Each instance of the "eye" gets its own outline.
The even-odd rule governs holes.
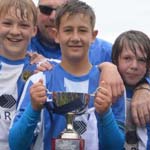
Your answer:
[[[8,21],[3,21],[2,24],[6,26],[8,26],[12,25],[12,23]]]
[[[64,32],[68,33],[72,31],[72,29],[70,28],[66,28],[65,27]]]
[[[124,57],[123,58],[123,59],[128,61],[132,59],[130,58],[132,57],[126,56]]]
[[[20,23],[20,26],[24,28],[27,28],[31,26],[27,23]]]
[[[80,28],[79,31],[85,33],[89,31],[85,28]]]
[[[87,30],[85,29],[80,29],[80,32],[87,32]]]
[[[146,63],[146,59],[144,58],[138,58],[138,60],[137,58],[138,62],[142,63]]]

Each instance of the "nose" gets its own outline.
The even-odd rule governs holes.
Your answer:
[[[132,64],[131,68],[132,66],[132,69],[137,69],[138,67],[138,63],[137,59],[133,59],[132,62],[131,66]]]
[[[16,25],[12,25],[10,32],[11,34],[16,35],[20,34],[19,27]]]
[[[56,10],[52,10],[51,14],[49,15],[49,19],[52,20],[54,20],[56,15]]]
[[[73,31],[71,38],[72,41],[80,41],[80,37],[77,31]]]

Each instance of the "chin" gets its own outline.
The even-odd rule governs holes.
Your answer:
[[[136,82],[131,81],[130,82],[126,82],[126,85],[130,86],[134,86],[133,87],[137,85],[138,82],[134,81]]]

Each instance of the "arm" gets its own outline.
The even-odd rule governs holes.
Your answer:
[[[124,113],[124,110],[122,110],[122,112],[119,112],[120,116],[115,118],[113,113],[110,107],[111,107],[112,97],[110,93],[111,90],[109,85],[103,82],[101,82],[101,87],[99,91],[97,91],[95,98],[95,106],[97,114],[98,126],[98,131],[100,146],[100,148],[104,149],[115,150],[113,149],[118,150],[123,149],[124,141],[125,140],[124,133],[122,129],[123,128],[121,123],[121,119],[119,119],[123,117],[120,117],[122,113]],[[123,105],[123,103],[118,103],[122,101],[117,101],[117,102],[119,105]],[[118,122],[116,121],[118,118]],[[115,135],[115,139],[114,137]],[[122,106],[121,107],[122,109]],[[116,115],[116,112],[115,113]]]
[[[146,126],[144,125],[148,122],[150,122],[150,85],[145,83],[146,84],[142,84],[137,87],[132,98],[131,105],[131,111],[134,123],[138,126]]]
[[[101,70],[101,74],[100,81],[104,81],[110,85],[111,87],[112,94],[113,98],[113,102],[115,102],[116,101],[118,97],[122,95],[125,88],[124,85],[123,81],[117,69],[116,65],[113,64],[109,62],[103,62],[105,63],[101,63],[99,66],[99,67]]]
[[[109,111],[103,115],[99,115],[99,114],[97,115],[98,125],[98,131],[99,141],[100,141],[99,143],[100,149],[103,149],[106,150],[104,149],[108,150],[106,149],[113,150],[119,150],[123,149],[125,139],[125,135],[123,130],[119,128],[119,126],[116,121],[111,109],[109,109]]]
[[[29,148],[32,144],[32,143],[34,136],[34,131],[36,127],[38,122],[40,119],[40,112],[36,111],[35,111],[32,109],[30,103],[24,112],[19,120],[15,120],[13,125],[11,129],[10,128],[9,137],[9,143],[11,150],[17,150],[22,149],[20,150],[25,150],[29,149]]]
[[[34,131],[37,126],[37,124],[40,120],[41,109],[43,108],[44,103],[46,99],[45,93],[45,88],[41,79],[39,81],[34,84],[29,80],[25,86],[25,88],[22,95],[23,98],[20,101],[21,104],[19,104],[19,112],[15,118],[13,125],[10,130],[9,139],[11,150],[16,150],[20,149],[23,150],[27,150],[32,144],[34,136]],[[31,78],[35,79],[36,77],[35,75],[30,78],[31,80]],[[37,76],[41,74],[36,74]]]

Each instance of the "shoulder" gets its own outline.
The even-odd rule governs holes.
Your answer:
[[[98,38],[96,38],[93,43],[92,42],[91,49],[95,48],[93,49],[98,48],[102,50],[104,49],[107,50],[111,50],[112,48],[112,44],[109,42],[105,40]]]
[[[39,79],[43,79],[45,82],[45,73],[44,72],[41,72],[34,74],[32,76],[31,75],[27,81],[28,82],[30,82],[35,83],[39,81]]]

